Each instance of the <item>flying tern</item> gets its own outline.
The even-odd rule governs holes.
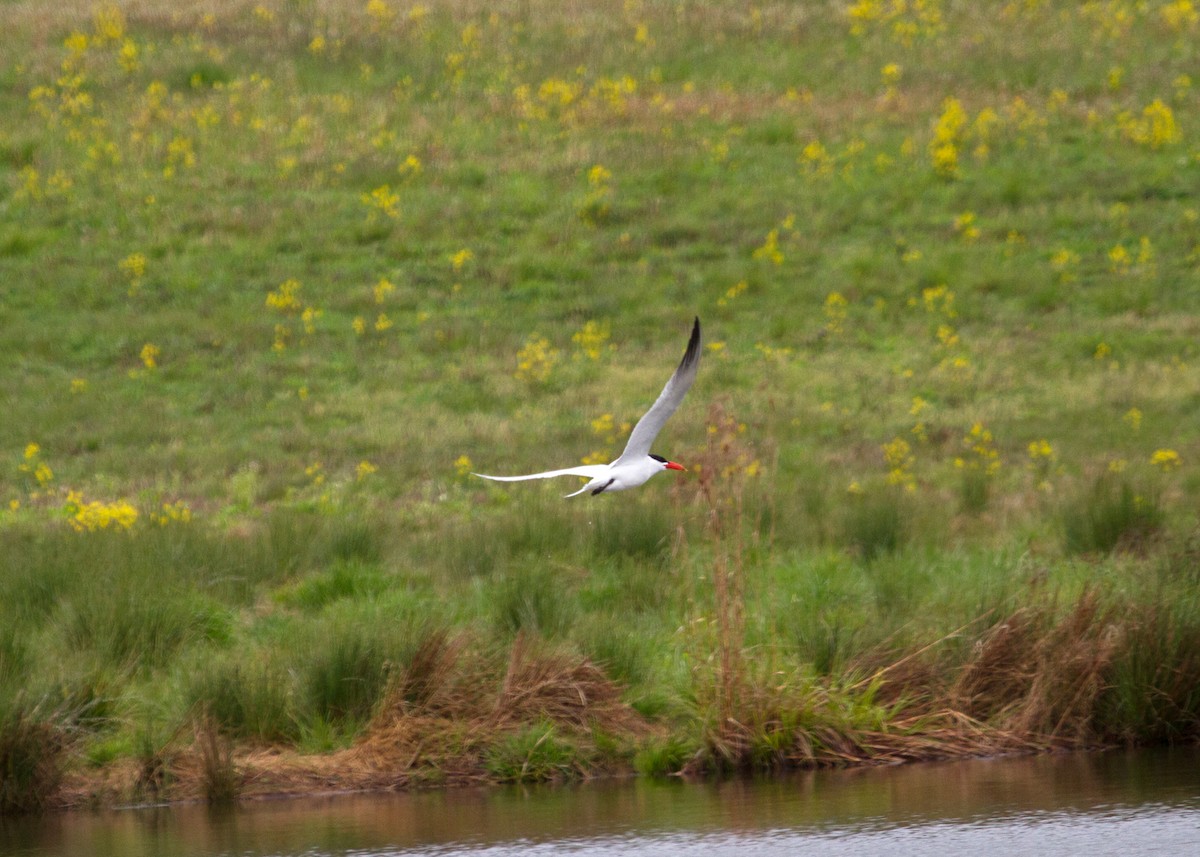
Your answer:
[[[489,480],[504,481],[518,481],[563,476],[578,476],[590,479],[580,490],[564,496],[573,497],[589,491],[594,495],[637,487],[664,470],[686,470],[682,465],[651,453],[650,447],[664,425],[680,404],[696,377],[700,356],[701,326],[697,316],[694,323],[686,350],[680,363],[655,402],[635,426],[621,455],[609,464],[584,465],[518,476],[494,476],[482,474],[472,474]]]

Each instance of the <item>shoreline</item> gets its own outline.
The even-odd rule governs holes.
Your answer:
[[[984,730],[974,743],[940,732],[891,737],[892,751],[871,755],[828,754],[808,761],[792,759],[771,767],[733,766],[716,769],[693,763],[663,776],[641,772],[633,766],[603,766],[571,775],[526,781],[496,778],[481,767],[472,767],[470,758],[460,759],[459,769],[448,774],[427,769],[388,768],[380,759],[374,767],[363,766],[363,743],[329,754],[302,754],[282,748],[251,749],[235,752],[230,761],[238,779],[235,792],[216,798],[206,796],[205,759],[191,747],[176,756],[170,783],[157,795],[143,802],[132,799],[138,788],[136,764],[128,759],[92,773],[71,771],[43,812],[101,811],[110,812],[196,805],[243,805],[248,803],[377,794],[423,792],[474,787],[487,788],[516,784],[565,786],[588,782],[641,778],[701,782],[748,776],[784,776],[803,771],[860,769],[931,763],[1112,751],[1123,746],[1112,742],[1079,743]],[[860,746],[882,736],[858,736]],[[1129,747],[1148,748],[1161,745],[1141,744]],[[1180,745],[1198,746],[1195,740]],[[900,744],[909,745],[902,753]]]

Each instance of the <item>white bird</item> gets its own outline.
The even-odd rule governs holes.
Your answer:
[[[579,490],[564,496],[572,498],[589,490],[594,496],[604,492],[619,491],[640,486],[656,474],[665,470],[686,470],[682,465],[650,453],[650,447],[666,422],[678,407],[696,377],[700,354],[701,329],[698,316],[695,320],[685,353],[679,365],[652,406],[642,417],[634,428],[620,457],[608,464],[582,465],[520,476],[494,476],[482,474],[472,474],[482,478],[499,481],[519,481],[560,476],[584,476],[590,480]]]

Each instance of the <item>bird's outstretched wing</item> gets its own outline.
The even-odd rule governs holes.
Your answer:
[[[591,479],[608,470],[608,465],[599,464],[595,465],[581,465],[574,467],[524,475],[508,476],[496,476],[477,473],[473,473],[472,475],[491,480],[508,482],[547,478],[559,476],[572,475],[584,477]]]
[[[700,355],[701,327],[697,316],[683,358],[653,405],[642,417],[634,428],[623,452],[614,465],[624,460],[632,461],[648,455],[652,444],[665,423],[678,407],[694,381],[697,373]]]

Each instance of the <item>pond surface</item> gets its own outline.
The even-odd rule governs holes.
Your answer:
[[[565,853],[585,857],[616,855],[893,855],[1166,855],[1200,855],[1200,749],[1176,749],[1013,758],[804,773],[769,779],[714,782],[609,781],[570,787],[469,789],[415,794],[364,795],[257,801],[221,811],[198,805],[99,812],[80,811],[25,819],[0,819],[0,855],[31,857],[150,857],[378,855],[473,855],[527,857]]]

